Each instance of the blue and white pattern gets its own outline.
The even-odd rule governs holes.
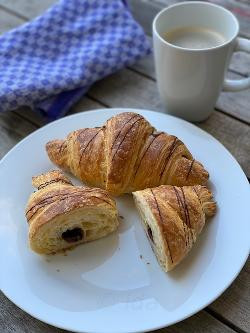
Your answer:
[[[21,106],[26,105],[43,110],[48,119],[55,119],[64,114],[69,108],[74,103],[83,95],[94,82],[124,67],[132,64],[142,57],[150,52],[150,47],[142,28],[136,23],[124,2],[120,0],[61,0],[41,16],[26,24],[5,34],[0,37],[0,111],[11,110]]]

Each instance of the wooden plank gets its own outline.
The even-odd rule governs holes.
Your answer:
[[[9,13],[2,10],[0,10],[0,34],[5,32],[16,27],[16,26],[20,25],[24,23],[24,20],[21,19],[17,17],[10,14]],[[1,0],[0,2],[1,4]]]
[[[5,112],[0,114],[0,159],[18,142],[23,138],[35,130],[36,128],[34,125],[29,122],[23,121],[23,119],[19,116],[12,112]]]
[[[11,333],[15,332],[22,333],[30,332],[35,333],[66,333],[66,331],[53,327],[42,322],[34,318],[27,314],[17,307],[12,303],[0,292],[0,323],[1,333]],[[170,327],[161,329],[156,332],[161,333],[185,333],[189,332],[198,333],[202,333],[206,332],[213,333],[221,332],[226,333],[234,333],[235,331],[228,327],[212,316],[204,311],[202,311],[197,314],[181,322]]]
[[[157,13],[164,7],[162,4],[155,3],[149,0],[127,0],[132,13],[135,19],[141,24],[145,31],[147,35],[151,36],[152,34],[152,22]]]
[[[64,330],[58,329],[44,323],[34,318],[27,314],[16,306],[5,297],[1,291],[0,294],[0,327],[1,333],[29,333],[27,332],[34,333],[68,333]]]
[[[246,53],[242,52],[238,52],[233,54],[229,68],[234,71],[245,76],[250,76],[250,55]]]
[[[177,333],[181,332],[186,333],[190,332],[195,333],[207,333],[205,332],[214,333],[222,332],[225,333],[231,333],[235,332],[234,330],[225,325],[221,322],[220,321],[214,322],[215,318],[214,318],[204,311],[200,311],[200,312],[193,316],[179,323],[169,327],[168,327],[155,332],[160,333]]]
[[[221,92],[220,96],[216,105],[217,108],[238,118],[248,123],[250,123],[250,92],[249,90],[250,89],[238,92]],[[229,72],[227,76],[228,78],[235,79],[240,79],[243,77],[239,75],[232,73]]]
[[[35,0],[21,0],[23,1],[17,0],[0,0],[0,4],[3,8],[4,7],[12,12],[15,12],[20,15],[27,18],[27,19],[31,19],[39,15],[43,12],[54,3],[57,1],[55,0],[41,0],[43,1]]]
[[[88,94],[95,99],[103,103],[112,107],[127,107],[148,108],[152,110],[157,110],[163,111],[160,100],[159,99],[156,85],[154,81],[145,78],[131,70],[124,69],[113,74],[103,80],[99,81],[93,85]]]
[[[250,177],[250,127],[244,124],[237,120],[215,111],[206,121],[197,125],[211,134],[217,139],[229,150],[239,163],[248,177]]]
[[[12,112],[16,112],[15,113],[24,119],[30,122],[36,126],[40,126],[38,127],[45,125],[47,122],[44,117],[37,112],[32,110],[28,107],[21,107]]]
[[[221,297],[211,304],[209,308],[213,310],[216,313],[220,313],[223,317],[228,322],[240,328],[244,332],[249,332],[250,330],[250,283],[249,279],[250,273],[250,258],[247,262],[239,275],[236,281],[232,285],[232,286],[225,291]]]

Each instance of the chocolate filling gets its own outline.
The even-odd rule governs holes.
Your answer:
[[[152,230],[148,225],[147,228],[147,233],[149,237],[152,242],[153,244],[154,242]]]
[[[75,229],[67,230],[62,233],[62,237],[66,242],[71,243],[79,241],[83,239],[83,232],[81,228],[73,228]]]

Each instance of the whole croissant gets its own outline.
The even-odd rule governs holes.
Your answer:
[[[31,249],[40,254],[49,254],[58,252],[85,242],[91,241],[105,236],[118,228],[118,214],[115,201],[109,195],[105,190],[80,186],[74,186],[66,176],[60,171],[55,170],[32,178],[32,184],[39,190],[30,195],[28,202],[26,212],[26,217],[29,224],[29,241]]]
[[[212,193],[204,186],[199,185],[179,187],[164,185],[158,187],[135,192],[133,194],[136,205],[140,213],[145,231],[148,237],[152,247],[159,262],[165,271],[171,270],[185,257],[192,247],[204,226],[206,217],[213,216],[216,210],[216,205],[212,198]]]
[[[117,195],[164,184],[169,184],[178,186],[200,184],[205,184],[209,176],[207,171],[203,168],[202,164],[193,159],[192,155],[184,144],[177,137],[161,132],[157,132],[144,117],[138,114],[130,112],[124,112],[113,117],[106,121],[105,126],[94,128],[87,128],[74,131],[69,134],[65,140],[54,140],[47,143],[46,148],[50,160],[58,166],[70,171],[77,177],[88,184],[106,189],[110,194]]]

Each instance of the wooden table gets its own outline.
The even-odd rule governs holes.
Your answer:
[[[140,108],[163,111],[158,95],[155,82],[155,75],[151,55],[133,66],[122,70],[95,84],[81,101],[71,109],[70,113],[99,108],[118,107]],[[158,332],[186,333],[191,332],[229,333],[238,332],[250,332],[250,260],[248,260],[238,277],[227,291],[217,300],[199,313],[184,321],[168,328],[162,329]],[[207,121],[197,125],[210,133],[225,145],[238,161],[249,179],[250,177],[250,90],[237,93],[222,93],[219,99],[213,114]],[[44,124],[43,119],[25,107],[15,111],[0,113],[0,158],[4,156],[17,142]],[[33,318],[18,308],[2,294],[0,294],[0,332],[5,333],[17,332],[22,333],[26,332],[39,333],[58,333],[64,331],[45,324]],[[27,21],[40,14],[56,0],[0,0],[0,32],[4,32]],[[173,0],[128,0],[135,17],[143,26],[146,32],[150,37],[152,19],[161,8],[179,1]],[[235,13],[239,20],[241,29],[240,34],[245,37],[250,38],[250,4],[249,0],[234,1],[215,0],[211,2],[224,5]],[[244,77],[250,73],[250,56],[243,53],[238,53],[233,56],[228,76],[232,78]]]

